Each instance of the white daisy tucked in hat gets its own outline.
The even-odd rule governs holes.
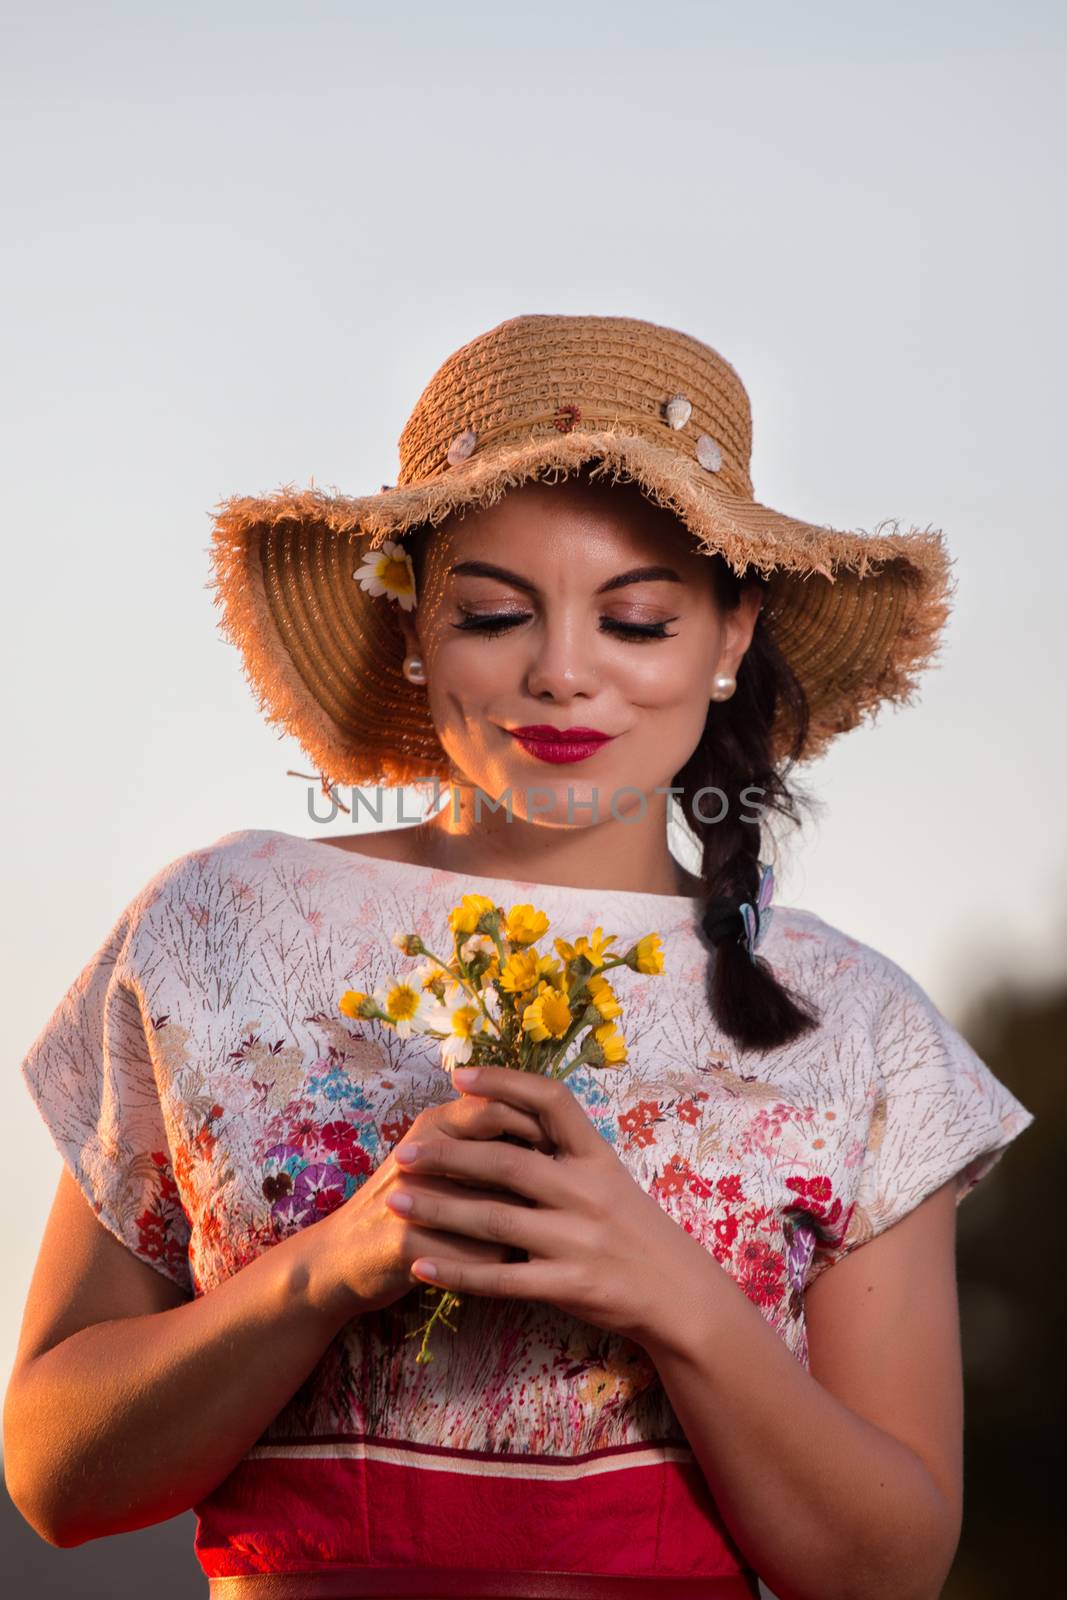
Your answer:
[[[367,592],[374,596],[387,596],[408,611],[415,607],[415,582],[414,571],[410,556],[399,542],[385,540],[380,549],[369,553],[361,567],[354,571],[353,576]]]

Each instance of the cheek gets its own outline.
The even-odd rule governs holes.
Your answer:
[[[491,654],[486,640],[451,638],[427,663],[427,703],[439,739],[449,755],[470,772],[472,762],[482,773],[482,761],[495,737],[490,725],[506,719],[496,713],[515,703],[514,685],[521,682],[518,666],[507,659],[508,653],[496,640]]]
[[[635,767],[651,772],[676,771],[688,760],[704,733],[709,709],[708,690],[713,670],[709,653],[702,644],[683,650],[668,650],[653,646],[633,647],[640,660],[621,669],[617,679],[622,697],[633,710],[633,736],[617,754],[630,771]]]
[[[436,641],[428,653],[427,672],[432,704],[474,706],[486,705],[502,692],[508,693],[515,683],[521,682],[522,663],[517,654],[503,639],[490,640],[452,635]]]
[[[703,645],[695,643],[686,647],[651,645],[628,646],[632,657],[625,657],[615,666],[614,679],[620,689],[633,704],[653,708],[666,713],[677,712],[681,719],[698,714],[703,721],[707,703],[706,685],[711,685],[712,655]]]
[[[689,628],[687,638],[670,644],[607,643],[598,663],[602,694],[622,703],[668,715],[676,712],[679,725],[703,726],[708,704],[707,691],[717,657],[714,625],[710,620],[706,628]],[[454,719],[460,707],[470,716],[505,702],[512,710],[530,667],[529,645],[521,636],[488,638],[458,636],[446,628],[429,628],[424,644],[429,686],[429,702],[435,718]]]

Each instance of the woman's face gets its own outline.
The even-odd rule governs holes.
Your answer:
[[[515,818],[572,828],[633,814],[681,769],[703,733],[715,673],[735,674],[755,626],[761,593],[746,587],[737,610],[721,610],[714,593],[711,561],[694,551],[689,534],[673,516],[636,493],[568,478],[556,485],[534,480],[506,493],[494,506],[446,519],[428,540],[416,610],[400,614],[409,652],[423,657],[430,710],[441,745],[465,780],[496,800],[510,795]],[[552,742],[541,733],[595,730],[601,740]]]

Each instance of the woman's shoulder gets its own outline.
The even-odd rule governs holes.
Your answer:
[[[228,833],[205,845],[191,848],[169,859],[149,876],[134,899],[134,905],[151,905],[161,896],[198,874],[251,858],[257,848],[267,847],[275,854],[277,846],[269,847],[269,841],[285,837],[263,829],[239,829]]]
[[[808,909],[775,905],[765,944],[761,951],[771,963],[805,971],[812,980],[824,983],[842,983],[848,987],[874,987],[880,992],[920,988],[914,978],[888,954]]]
[[[767,955],[778,976],[817,1005],[821,1020],[820,1037],[834,1036],[838,1044],[847,1039],[875,1066],[879,1079],[921,1087],[927,1093],[950,1093],[949,1086],[962,1077],[989,1100],[997,1099],[1003,1108],[1014,1109],[1014,1103],[921,981],[887,953],[804,909],[781,908],[777,945],[767,940]]]
[[[157,923],[178,914],[201,915],[207,905],[222,911],[227,896],[237,896],[238,909],[247,899],[250,888],[289,862],[293,851],[308,841],[270,829],[246,828],[231,831],[206,844],[191,848],[167,860],[143,882],[124,907],[113,932],[121,928],[128,941]],[[262,916],[265,907],[260,900],[259,911]]]
[[[820,1038],[848,1039],[888,1070],[894,1065],[950,1056],[963,1065],[973,1065],[974,1051],[920,980],[884,950],[831,923],[809,910],[777,906],[773,924],[762,950],[780,980],[815,1005],[820,1016]]]
[[[170,859],[152,875],[141,892],[151,899],[153,891],[164,890],[191,877],[215,874],[244,866],[253,873],[271,869],[302,851],[312,856],[323,842],[299,835],[266,828],[243,828],[226,833],[208,844],[192,848]]]

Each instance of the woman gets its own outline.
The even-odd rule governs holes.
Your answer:
[[[217,597],[266,716],[301,739],[330,793],[374,806],[364,785],[449,780],[449,804],[417,826],[331,840],[245,829],[167,865],[129,906],[26,1056],[24,1074],[67,1162],[41,1251],[6,1407],[7,1476],[17,1505],[46,1539],[68,1545],[198,1508],[198,1550],[214,1596],[368,1595],[934,1597],[951,1565],[961,1521],[961,1377],[953,1250],[956,1206],[1032,1119],[899,966],[806,910],[766,907],[766,819],[797,817],[787,774],[885,701],[907,700],[947,617],[948,562],[937,534],[843,535],[774,513],[752,499],[748,399],[733,369],[695,338],[636,319],[524,316],[504,323],[452,355],[427,386],[401,437],[401,484],[355,502],[309,490],[225,502],[215,532]],[[556,1081],[492,1066],[449,1084],[430,1041],[341,1016],[344,989],[385,992],[403,968],[391,936],[414,930],[434,948],[466,891],[543,910],[561,938],[660,934],[664,973],[619,984],[628,1060]],[[413,1359],[422,1284],[456,1289],[463,1306],[426,1367]],[[700,874],[687,872],[667,847],[675,800],[701,847]]]

